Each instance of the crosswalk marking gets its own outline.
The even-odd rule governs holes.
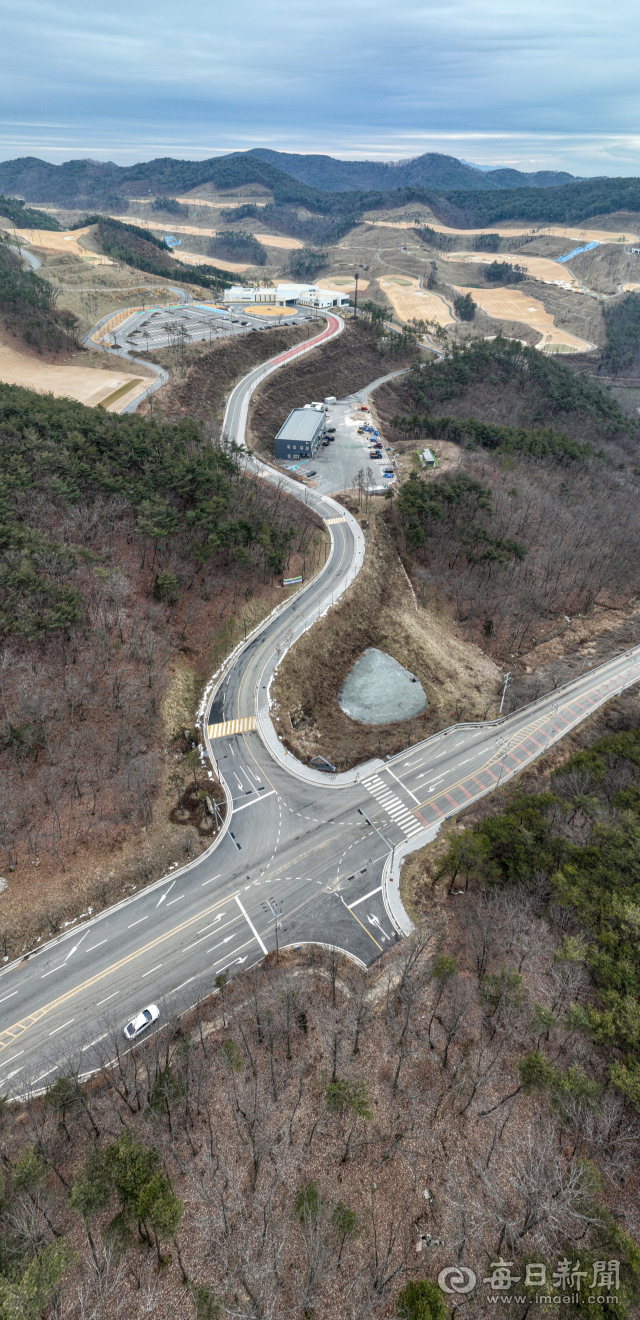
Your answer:
[[[363,782],[365,787],[406,835],[410,837],[422,829],[422,824],[416,820],[415,816],[405,805],[399,797],[390,790],[388,785],[377,775]]]
[[[347,521],[345,517],[334,517],[332,518],[325,519],[325,523],[328,525],[333,525],[341,523],[345,523]]]
[[[250,716],[207,726],[210,739],[251,731],[257,728],[257,720],[255,716]]]

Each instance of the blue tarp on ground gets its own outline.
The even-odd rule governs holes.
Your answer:
[[[563,263],[580,254],[591,250],[602,244],[598,241],[592,241],[587,244],[576,248],[572,252],[561,257],[557,258],[558,262]]]

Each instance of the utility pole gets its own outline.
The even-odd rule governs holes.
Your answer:
[[[355,275],[355,288],[354,311],[354,319],[357,319],[357,311],[358,289],[358,284],[359,276],[356,270]]]
[[[502,713],[505,698],[508,685],[511,675],[511,670],[505,676],[505,678],[501,701],[499,711],[499,715],[503,714]]]

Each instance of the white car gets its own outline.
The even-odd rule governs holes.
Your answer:
[[[135,1039],[139,1035],[153,1022],[159,1018],[159,1010],[158,1006],[154,1004],[150,1004],[135,1016],[124,1028],[124,1035],[129,1040]]]

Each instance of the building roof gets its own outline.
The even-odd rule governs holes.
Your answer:
[[[312,442],[324,425],[324,414],[314,409],[293,409],[285,422],[276,436],[276,440]]]

